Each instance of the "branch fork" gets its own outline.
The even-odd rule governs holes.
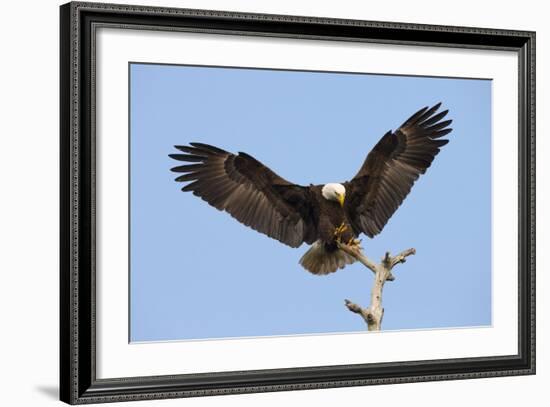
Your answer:
[[[358,261],[373,272],[375,276],[374,283],[371,292],[371,299],[370,304],[366,309],[346,298],[345,302],[346,307],[352,312],[360,315],[366,323],[369,331],[380,331],[384,312],[382,305],[382,295],[385,282],[396,280],[391,270],[398,264],[405,263],[407,257],[416,253],[414,248],[407,249],[395,256],[391,256],[387,251],[380,263],[376,263],[367,258],[359,245],[351,245],[339,243],[338,245],[341,250],[352,256]]]

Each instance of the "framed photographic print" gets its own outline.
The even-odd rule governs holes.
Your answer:
[[[535,374],[535,33],[518,31],[74,2],[61,6],[61,400],[74,404],[530,374]]]

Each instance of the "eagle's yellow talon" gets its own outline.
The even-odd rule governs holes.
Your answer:
[[[352,237],[352,239],[351,237],[347,243],[348,246],[356,247],[360,246],[362,240],[356,239]]]
[[[336,242],[341,243],[341,239],[344,232],[349,228],[347,226],[343,221],[342,224],[336,228],[335,229],[334,234]]]
[[[340,225],[338,229],[340,234],[344,233],[347,229],[347,226],[343,221],[341,225]]]

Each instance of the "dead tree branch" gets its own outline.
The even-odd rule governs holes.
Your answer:
[[[369,331],[380,331],[384,312],[382,305],[382,298],[383,288],[386,281],[393,281],[395,278],[392,272],[393,267],[398,264],[405,262],[407,257],[416,253],[415,249],[411,248],[404,251],[395,256],[391,256],[388,251],[380,263],[375,263],[366,257],[359,245],[352,246],[340,243],[339,248],[352,256],[375,274],[373,286],[371,292],[371,299],[370,304],[366,309],[357,304],[347,299],[345,300],[345,304],[350,311],[358,314],[363,318],[367,325]]]

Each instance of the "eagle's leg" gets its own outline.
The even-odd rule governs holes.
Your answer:
[[[344,221],[343,223],[342,221],[341,225],[336,228],[334,232],[334,237],[337,243],[341,243],[342,236],[343,234],[348,228]]]

